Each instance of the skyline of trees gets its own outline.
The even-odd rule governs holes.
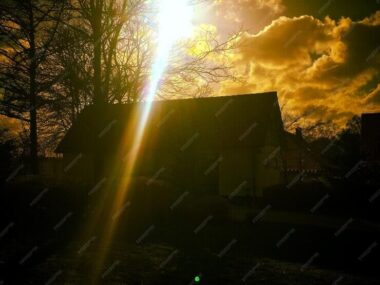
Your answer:
[[[36,1],[6,0],[0,4],[1,16],[0,29],[2,36],[0,70],[0,82],[3,89],[0,105],[0,115],[20,120],[24,130],[29,132],[29,150],[33,174],[38,172],[37,155],[45,151],[38,147],[51,148],[66,131],[84,107],[91,104],[99,106],[105,103],[118,103],[139,102],[149,79],[155,48],[156,25],[154,15],[156,7],[149,0],[40,0]],[[234,38],[221,42],[213,32],[205,28],[197,30],[197,36],[191,39],[179,42],[173,50],[157,97],[162,99],[171,98],[175,94],[181,93],[183,97],[205,96],[212,89],[212,84],[226,78],[232,78],[229,66],[209,59],[233,47]],[[190,54],[189,50],[201,43],[203,50]]]

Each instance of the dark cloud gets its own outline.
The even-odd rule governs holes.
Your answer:
[[[380,111],[379,89],[380,67],[380,13],[377,13],[360,21],[353,21],[349,18],[343,18],[338,21],[327,18],[321,20],[311,16],[290,17],[280,17],[260,32],[255,34],[246,33],[240,38],[240,50],[230,58],[237,67],[237,71],[241,76],[241,80],[244,84],[229,82],[224,82],[220,93],[224,94],[258,92],[262,91],[275,90],[279,92],[281,103],[286,105],[284,111],[292,116],[305,114],[309,116],[302,121],[306,124],[310,124],[320,121],[332,121],[335,125],[343,127],[352,116],[364,112]],[[310,108],[315,111],[309,113]]]
[[[244,56],[244,60],[259,61],[263,64],[267,64],[275,68],[279,68],[293,64],[308,64],[312,62],[312,53],[321,53],[326,49],[330,42],[334,40],[333,36],[328,33],[328,28],[324,23],[315,20],[310,16],[304,16],[296,18],[290,18],[282,17],[275,21],[263,31],[255,35],[246,34],[242,37],[240,52]]]
[[[328,16],[335,19],[339,19],[342,17],[349,17],[354,21],[358,21],[374,13],[375,11],[380,10],[380,1],[374,0],[314,0],[310,1],[294,0],[283,0],[283,5],[286,6],[285,15],[291,17],[303,15],[311,15],[317,18],[323,19],[324,17]]]

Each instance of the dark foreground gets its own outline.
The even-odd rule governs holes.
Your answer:
[[[14,194],[2,195],[2,214],[0,232],[0,284],[196,284],[194,277],[199,275],[201,284],[380,284],[380,277],[378,272],[380,231],[376,223],[370,223],[355,219],[345,226],[348,219],[335,218],[278,211],[272,207],[265,213],[259,208],[247,221],[238,221],[239,209],[233,209],[235,219],[227,219],[209,203],[210,208],[193,215],[181,212],[180,208],[193,201],[189,197],[168,213],[158,212],[146,213],[143,201],[133,203],[139,207],[129,206],[115,217],[118,226],[109,244],[104,243],[106,223],[102,218],[96,220],[93,232],[86,232],[86,225],[93,220],[93,208],[98,206],[96,198],[89,198],[88,193],[72,196],[67,192],[62,195],[48,191],[36,202],[36,198],[41,192],[41,185],[28,184],[28,195],[21,195],[19,187],[12,190]],[[104,255],[104,262],[99,262]]]

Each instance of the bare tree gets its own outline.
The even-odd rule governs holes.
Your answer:
[[[38,126],[37,122],[38,108],[44,103],[42,94],[49,89],[56,80],[55,76],[51,72],[44,69],[45,64],[49,58],[49,50],[60,21],[53,21],[52,18],[59,18],[63,10],[64,5],[64,1],[49,1],[43,0],[39,1],[25,0],[6,0],[0,2],[0,30],[3,37],[3,43],[0,49],[0,54],[2,58],[0,65],[0,81],[4,91],[4,95],[1,101],[0,108],[1,114],[11,117],[19,119],[28,123],[29,128],[31,169],[34,174],[38,173]]]
[[[66,10],[54,44],[54,58],[50,63],[60,70],[63,75],[59,83],[54,85],[49,92],[49,102],[46,114],[50,114],[49,119],[56,128],[48,127],[56,132],[64,134],[83,108],[91,103],[99,107],[99,120],[101,120],[102,108],[103,103],[124,103],[137,102],[142,99],[143,89],[148,83],[155,54],[155,35],[156,31],[155,12],[156,7],[152,5],[152,1],[142,0],[70,0],[70,8]],[[197,37],[177,43],[173,49],[168,60],[168,65],[157,93],[158,98],[169,99],[176,97],[190,97],[211,96],[214,85],[227,78],[233,78],[231,68],[221,59],[225,53],[235,48],[236,41],[238,34],[222,42],[216,33],[206,28],[198,28]],[[198,45],[203,47],[195,53],[189,53],[189,50],[194,50]]]
[[[156,25],[153,19],[155,11],[151,1],[143,0],[125,0],[121,1],[109,0],[72,0],[72,14],[73,18],[70,22],[70,26],[77,34],[76,42],[81,38],[85,45],[91,45],[92,61],[93,103],[118,103],[138,101],[149,76],[155,49],[153,41],[154,33],[152,26]],[[175,46],[169,60],[168,68],[158,95],[163,98],[169,98],[181,94],[186,97],[206,95],[211,93],[211,85],[232,76],[230,67],[223,63],[211,60],[212,58],[234,48],[239,33],[225,41],[221,41],[209,30],[205,29],[200,32],[201,36],[194,40],[183,41]],[[185,54],[193,45],[197,45],[203,40],[204,50],[196,54]],[[193,5],[208,1],[203,0],[192,1]],[[87,48],[81,52],[88,52]]]
[[[113,57],[118,44],[122,29],[128,22],[129,18],[139,13],[146,1],[144,0],[70,0],[71,20],[65,24],[73,29],[77,33],[78,37],[91,46],[92,58],[92,69],[93,103],[96,105],[106,103],[108,100],[113,64]]]

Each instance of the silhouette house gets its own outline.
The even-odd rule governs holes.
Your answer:
[[[361,149],[365,160],[370,161],[375,161],[380,162],[380,113],[365,113],[367,114],[362,114],[361,119]]]
[[[282,152],[283,169],[286,173],[287,179],[294,179],[293,175],[297,175],[302,172],[309,174],[319,174],[323,170],[322,165],[322,160],[320,156],[312,150],[310,146],[304,138],[302,134],[302,130],[298,127],[295,134],[290,133],[286,131],[284,133],[284,143],[285,147]]]
[[[258,94],[160,101],[154,101],[152,107],[133,176],[142,176],[170,182],[185,189],[201,191],[228,196],[252,196],[261,197],[265,188],[283,182],[283,176],[276,152],[282,144],[284,131],[276,92]],[[63,155],[66,175],[90,183],[95,183],[105,176],[122,176],[125,163],[129,163],[128,148],[132,143],[139,123],[139,115],[148,103],[132,103],[130,104],[110,104],[103,106],[101,115],[94,106],[87,106],[73,124],[55,151]],[[104,168],[99,172],[95,167],[100,160]]]

